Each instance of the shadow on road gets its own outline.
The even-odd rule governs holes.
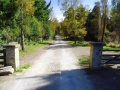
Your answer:
[[[85,70],[87,75],[89,78],[89,79],[92,83],[94,87],[94,90],[119,90],[120,88],[120,83],[119,85],[120,81],[120,70],[119,69],[107,68],[102,68],[98,70],[93,70],[87,69]]]
[[[73,48],[65,42],[60,40],[58,40],[53,43],[53,44],[46,48],[45,49],[53,50],[60,49]]]
[[[38,87],[33,90],[119,90],[120,88],[120,71],[117,69],[103,69],[92,71],[91,71],[88,69],[75,69],[77,70],[67,71],[63,71],[60,73],[53,74],[42,76],[31,77],[21,78],[22,79],[30,79],[35,80],[38,82],[36,83],[32,83],[33,86],[37,86]],[[75,83],[73,85],[73,82],[77,82]],[[66,88],[67,86],[67,89],[62,89],[65,88]]]
[[[60,49],[72,48],[68,45],[65,44],[61,45],[52,45],[45,49],[53,50]]]

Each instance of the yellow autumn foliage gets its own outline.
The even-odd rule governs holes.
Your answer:
[[[21,9],[24,15],[33,15],[35,10],[34,5],[34,1],[36,0],[17,0],[17,2]]]

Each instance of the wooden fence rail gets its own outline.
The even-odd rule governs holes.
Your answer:
[[[4,50],[0,50],[0,64],[6,66],[6,49],[2,49]]]
[[[105,51],[109,52],[113,52],[113,53],[109,54],[102,54],[102,60],[103,60],[105,64],[116,64],[120,63],[120,54],[118,53],[119,54],[115,53],[114,52],[119,52],[120,50],[103,50],[103,52],[107,52]]]

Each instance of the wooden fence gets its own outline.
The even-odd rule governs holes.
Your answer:
[[[110,54],[102,54],[102,63],[104,63],[104,64],[120,64],[120,54],[119,53],[114,53],[114,52],[119,52],[120,50],[103,50],[103,52],[111,52]],[[113,52],[113,53],[112,53]]]
[[[6,49],[2,49],[4,50],[0,50],[0,65],[2,65],[6,66]]]

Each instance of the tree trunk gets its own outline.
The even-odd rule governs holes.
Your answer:
[[[25,50],[25,46],[24,39],[24,34],[22,28],[21,30],[21,47],[23,51]]]
[[[76,39],[74,42],[76,46]]]
[[[106,19],[104,18],[103,24],[103,28],[101,41],[102,43],[104,41],[105,29],[106,23]]]
[[[76,37],[74,35],[74,42],[76,46]]]
[[[25,48],[24,38],[23,25],[23,4],[21,7],[21,47],[24,52]]]

